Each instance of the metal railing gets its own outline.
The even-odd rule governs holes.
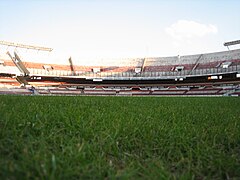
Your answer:
[[[113,78],[123,78],[140,77],[144,78],[149,77],[180,77],[193,76],[202,75],[219,74],[223,73],[240,72],[240,65],[232,65],[234,66],[230,66],[227,68],[222,68],[222,67],[203,69],[187,70],[183,70],[178,72],[176,71],[172,71],[152,72],[142,72],[138,73],[132,72],[104,72],[94,73],[90,71],[82,72],[84,71],[76,71],[74,75],[71,71],[67,71],[53,70],[49,71],[42,69],[30,69],[29,67],[30,75],[35,76],[33,75],[52,76],[58,76],[63,77],[72,76],[88,78],[102,78],[106,77]]]

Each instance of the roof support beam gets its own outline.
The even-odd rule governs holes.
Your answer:
[[[20,72],[24,74],[24,76],[28,76],[30,73],[20,59],[20,57],[16,54],[18,53],[14,52],[14,57],[11,55],[9,51],[7,53],[9,57],[10,57],[13,62],[17,67],[20,71]]]
[[[141,69],[141,72],[144,72],[144,70],[146,63],[147,59],[145,58],[144,57]]]
[[[73,64],[71,56],[68,60],[69,60],[70,68],[73,76],[75,76],[76,75]]]

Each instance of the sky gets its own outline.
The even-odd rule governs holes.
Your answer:
[[[222,45],[225,41],[240,40],[240,0],[11,0],[0,0],[0,40],[26,44],[43,46],[53,48],[51,53],[28,50],[18,49],[17,50],[24,60],[29,61],[52,63],[67,63],[70,56],[75,64],[92,64],[119,58],[157,57],[198,54],[228,50]],[[15,49],[7,47],[0,46],[0,53]],[[240,48],[240,46],[236,46],[229,49]]]

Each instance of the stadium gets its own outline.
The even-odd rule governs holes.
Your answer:
[[[141,1],[110,1],[106,0],[92,1],[88,0],[74,1],[36,1],[28,0],[20,1],[0,1],[0,180],[31,179],[161,179],[176,179],[196,180],[203,179],[240,179],[240,46],[239,34],[240,26],[240,1],[204,1],[155,0]]]
[[[3,156],[0,161],[2,178],[31,177],[62,179],[75,178],[144,178],[151,179],[157,178],[166,179],[173,178],[200,179],[208,177],[224,179],[239,177],[239,109],[239,97],[219,97],[223,96],[240,96],[240,49],[218,52],[184,56],[127,59],[111,62],[115,65],[93,66],[77,66],[70,57],[68,65],[25,62],[16,51],[1,54],[0,77],[1,84],[0,93],[1,120],[0,126],[4,129],[1,133],[0,151]],[[42,50],[53,50],[48,48],[6,42],[2,41],[4,45]],[[129,96],[138,96],[137,99]],[[161,96],[173,96],[165,98]],[[9,139],[10,135],[13,140]]]
[[[188,96],[192,95],[233,96],[240,96],[239,80],[240,76],[240,49],[227,51],[183,56],[161,57],[150,58],[150,57],[131,59],[125,59],[115,60],[104,66],[82,66],[74,65],[73,60],[69,58],[69,65],[50,64],[46,64],[30,62],[24,62],[15,51],[11,54],[9,51],[0,57],[1,63],[0,69],[1,81],[1,93],[14,94],[62,95],[110,95],[114,96],[119,95],[137,96],[140,95],[159,96],[169,95]],[[31,46],[1,41],[1,45],[13,46],[23,48],[47,51],[51,51],[51,48],[39,48],[36,46]],[[239,40],[231,43],[239,43]]]

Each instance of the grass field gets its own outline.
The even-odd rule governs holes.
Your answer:
[[[28,178],[49,179],[98,179],[127,178],[134,179],[138,178],[147,179],[200,179],[204,178],[217,179],[240,178],[240,98],[228,97],[201,97],[197,98],[191,97],[90,97],[66,97],[54,96],[50,97],[34,96],[0,96],[0,179],[24,179]]]

